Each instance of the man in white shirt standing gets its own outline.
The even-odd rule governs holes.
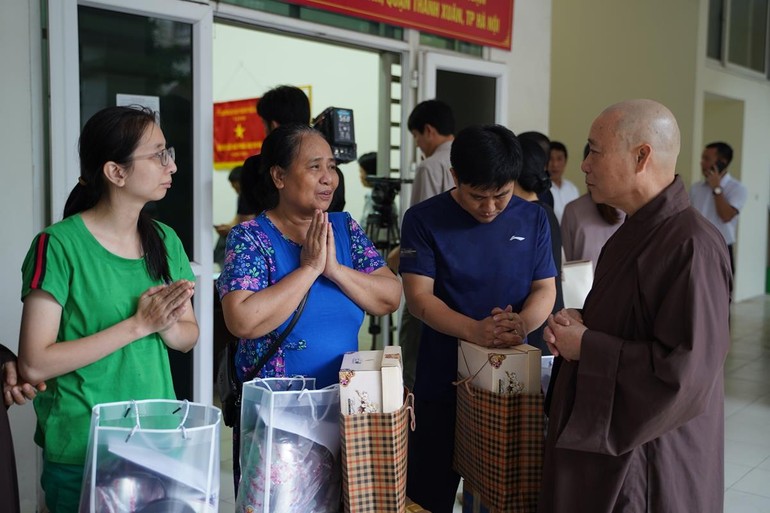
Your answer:
[[[413,110],[408,119],[408,128],[414,138],[416,144],[426,158],[417,165],[411,193],[411,206],[448,190],[454,187],[454,183],[450,170],[450,153],[452,142],[454,138],[454,118],[451,108],[445,103],[439,100],[427,100],[417,105]]]
[[[410,207],[453,188],[455,184],[451,171],[450,153],[455,131],[455,122],[452,108],[443,101],[433,99],[420,102],[411,112],[407,122],[407,126],[415,141],[416,145],[425,157],[417,166],[411,192]],[[416,377],[416,366],[422,328],[422,322],[411,315],[405,307],[401,314],[399,334],[399,343],[402,349],[404,384],[411,390],[414,385]],[[399,245],[388,254],[388,265],[397,273],[400,250]]]
[[[731,177],[727,169],[733,158],[733,149],[725,142],[714,142],[706,145],[702,153],[700,164],[705,180],[692,185],[690,192],[690,200],[693,206],[717,228],[724,238],[729,250],[731,267],[734,273],[734,254],[733,247],[736,241],[737,217],[747,198],[747,190],[740,182]]]
[[[550,146],[550,154],[547,169],[551,179],[552,185],[550,189],[552,194],[554,203],[553,208],[559,223],[561,223],[565,206],[570,202],[578,198],[580,194],[576,186],[570,181],[563,177],[568,157],[567,147],[562,143],[557,141],[551,141]]]

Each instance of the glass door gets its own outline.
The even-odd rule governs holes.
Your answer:
[[[170,351],[174,382],[178,397],[209,403],[212,397],[212,353],[211,330],[212,291],[211,180],[211,39],[212,15],[210,6],[171,0],[49,0],[51,115],[51,206],[53,221],[60,219],[64,200],[78,176],[77,141],[81,127],[96,111],[111,105],[143,104],[157,110],[168,144],[175,147],[178,170],[174,178],[174,186],[164,200],[146,206],[153,217],[171,226],[178,234],[192,263],[197,282],[194,305],[201,331],[200,339],[194,351],[187,354]]]

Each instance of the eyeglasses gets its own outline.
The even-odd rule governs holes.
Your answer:
[[[131,161],[135,160],[148,159],[158,159],[161,165],[165,167],[172,161],[175,161],[175,150],[173,147],[165,148],[159,152],[148,155],[132,157]]]

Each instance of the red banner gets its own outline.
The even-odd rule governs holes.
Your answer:
[[[514,0],[289,0],[289,3],[302,5],[408,28],[481,45],[511,50],[512,34]]]
[[[265,129],[261,118],[257,115],[256,106],[258,99],[249,99],[215,103],[213,120],[214,130],[214,169],[229,169],[242,164],[246,158],[260,152],[265,133]]]

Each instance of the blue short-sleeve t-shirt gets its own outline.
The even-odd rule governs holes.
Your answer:
[[[261,377],[278,377],[290,375],[304,375],[316,378],[316,386],[321,387],[336,383],[343,353],[358,350],[358,333],[364,317],[364,311],[341,291],[338,286],[321,275],[310,289],[306,305],[295,327],[269,362],[257,373],[256,364],[287,326],[289,318],[275,330],[257,339],[241,339],[235,361],[239,379],[246,380]],[[220,298],[235,290],[258,291],[271,286],[299,267],[302,246],[286,238],[263,212],[254,220],[243,223],[233,228],[227,238],[224,268],[217,282]],[[334,233],[337,259],[341,264],[367,274],[385,265],[384,260],[358,224],[348,213],[330,213],[329,217]]]
[[[452,309],[477,320],[490,316],[492,308],[512,305],[514,311],[520,311],[529,294],[532,282],[557,276],[551,249],[550,230],[545,211],[536,204],[512,197],[507,207],[491,223],[481,223],[476,220],[456,202],[449,191],[415,205],[405,213],[401,237],[400,273],[414,273],[434,279],[434,294]],[[447,399],[454,391],[452,381],[457,379],[457,339],[435,331],[425,324],[421,339],[415,392],[428,399]]]

